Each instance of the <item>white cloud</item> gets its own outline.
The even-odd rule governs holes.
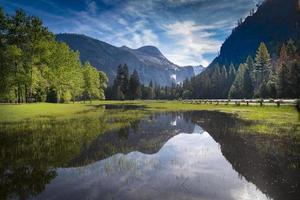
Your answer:
[[[205,66],[205,67],[209,65],[209,61],[201,56],[202,55],[196,56],[180,53],[179,51],[177,55],[175,51],[175,54],[174,54],[166,53],[165,56],[171,61],[181,66],[185,66],[189,65],[196,66],[200,65]]]
[[[151,29],[147,27],[144,21],[140,20],[133,23],[124,23],[124,25],[119,32],[112,34],[112,36],[108,38],[107,39],[111,41],[114,41],[114,45],[121,46],[125,45],[131,48],[138,48],[142,46],[149,45],[159,46],[159,39],[157,35]]]
[[[122,18],[119,18],[118,21],[119,24],[127,26],[128,24],[126,20]]]
[[[214,34],[211,30],[217,27],[210,25],[211,26],[197,24],[193,21],[185,21],[181,22],[179,21],[173,22],[175,23],[164,25],[167,36],[168,35],[171,37],[175,43],[174,42],[173,48],[168,50],[170,52],[165,55],[177,64],[184,65],[189,65],[202,64],[203,66],[207,66],[209,62],[204,58],[204,54],[211,53],[217,53],[221,45],[221,42],[213,38]]]

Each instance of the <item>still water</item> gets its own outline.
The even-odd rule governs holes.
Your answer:
[[[56,137],[47,148],[51,148],[38,155],[38,159],[28,159],[26,156],[36,156],[33,148],[27,149],[28,141],[15,138],[2,137],[2,144],[5,139],[11,142],[15,140],[15,147],[2,145],[2,156],[6,161],[1,161],[0,193],[4,199],[146,199],[201,199],[205,200],[222,199],[299,199],[300,177],[299,165],[300,161],[299,150],[299,142],[294,140],[272,139],[251,134],[242,134],[247,131],[248,123],[240,120],[231,115],[217,112],[199,111],[191,112],[177,112],[153,114],[135,122],[129,126],[99,134],[88,143],[70,156],[62,155],[51,155],[52,148],[60,148],[61,138]],[[58,152],[68,154],[70,151],[65,150]],[[20,156],[19,151],[25,152],[24,157]],[[11,150],[10,155],[3,155],[8,153],[7,149]],[[27,137],[21,134],[17,137]],[[65,145],[70,145],[64,139]],[[47,156],[54,157],[48,160]]]

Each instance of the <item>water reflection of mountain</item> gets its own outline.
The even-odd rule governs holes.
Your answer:
[[[146,154],[136,151],[125,154],[117,154],[89,165],[83,167],[62,169],[57,170],[58,176],[49,184],[44,192],[36,197],[39,199],[47,199],[49,196],[52,199],[104,199],[102,200],[111,199],[133,200],[148,199],[162,199],[166,200],[185,199],[189,199],[194,200],[198,199],[213,200],[217,199],[228,200],[254,199],[265,200],[268,198],[263,193],[256,188],[254,184],[248,182],[236,172],[222,154],[219,146],[208,133],[202,131],[201,134],[187,134],[181,133],[171,138],[163,145],[159,151],[154,154]]]
[[[145,153],[150,154],[156,153],[162,146],[162,145],[172,137],[180,133],[193,133],[195,126],[191,121],[186,118],[185,114],[181,113],[166,113],[164,114],[160,113],[152,115],[134,123],[129,127],[123,128],[119,130],[115,130],[98,136],[87,148],[82,151],[80,155],[71,161],[70,166],[78,166],[83,165],[103,159],[112,155],[116,153],[128,153],[132,151],[137,151]]]
[[[168,140],[179,133],[193,133],[199,125],[206,131],[219,143],[222,153],[236,171],[250,182],[254,183],[262,192],[274,199],[297,199],[300,195],[300,145],[299,138],[288,137],[286,132],[285,137],[273,136],[264,136],[257,134],[242,134],[250,131],[248,123],[229,114],[209,111],[192,111],[194,112],[159,113],[132,123],[129,127],[103,134],[94,134],[99,136],[84,145],[73,145],[84,143],[86,135],[79,131],[78,134],[68,134],[75,130],[92,131],[97,133],[101,128],[98,121],[92,121],[88,119],[81,119],[80,123],[75,121],[59,124],[51,120],[48,126],[41,125],[14,135],[1,128],[0,145],[1,149],[0,170],[0,197],[7,198],[12,197],[24,199],[41,193],[46,187],[57,175],[56,166],[65,168],[79,166],[83,168],[87,165],[119,153],[140,152],[148,154],[156,154]]]
[[[225,117],[227,116],[224,114],[203,113],[195,113],[191,115],[192,121],[200,125],[204,129],[209,132],[212,137],[219,143],[223,154],[232,165],[234,169],[249,181],[253,183],[263,192],[273,199],[278,200],[284,199],[287,200],[298,200],[300,196],[300,145],[299,138],[288,137],[287,135],[293,136],[293,133],[287,134],[283,137],[271,135],[243,134],[243,132],[247,132],[248,123],[245,122],[236,118]]]

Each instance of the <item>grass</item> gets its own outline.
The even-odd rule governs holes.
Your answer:
[[[274,106],[266,106],[262,107],[256,106],[215,105],[209,104],[203,105],[189,104],[178,101],[98,101],[91,104],[74,103],[76,104],[54,104],[44,103],[13,105],[4,104],[0,105],[0,143],[1,159],[19,166],[21,162],[25,166],[29,163],[46,163],[52,166],[61,167],[72,165],[74,159],[83,152],[104,133],[117,131],[119,133],[121,129],[125,130],[129,127],[133,127],[139,124],[139,120],[153,113],[160,112],[203,110],[217,111],[231,113],[241,119],[253,122],[245,127],[237,127],[241,136],[249,137],[249,133],[253,133],[273,139],[295,138],[300,139],[300,125],[298,113],[293,107],[289,106],[276,107]],[[141,109],[104,109],[104,104],[123,105],[129,105],[141,106]],[[79,162],[75,165],[84,165],[93,161],[94,157]],[[106,146],[110,153],[117,153],[114,146]]]
[[[0,114],[1,118],[0,125],[0,143],[1,159],[16,164],[22,162],[27,163],[47,163],[57,167],[66,166],[83,151],[98,137],[104,133],[130,126],[142,118],[146,116],[147,112],[138,110],[125,110],[121,112],[118,110],[105,110],[102,106],[98,106],[99,102],[93,105],[87,104],[86,105],[78,103],[74,104],[48,104],[44,103],[23,105],[0,105]]]
[[[248,133],[256,133],[276,135],[284,135],[284,133],[292,133],[295,135],[300,136],[300,115],[294,106],[288,106],[286,105],[279,107],[272,105],[265,106],[253,105],[248,106],[244,105],[227,105],[221,104],[217,105],[213,104],[192,104],[184,103],[180,101],[108,101],[103,103],[114,104],[133,104],[138,105],[145,106],[147,110],[154,112],[165,111],[179,111],[200,110],[204,110],[217,111],[229,113],[236,115],[238,118],[249,121],[254,122],[252,126],[249,127]]]
[[[120,127],[150,113],[156,112],[175,111],[204,110],[211,110],[235,114],[238,117],[245,120],[256,122],[252,127],[254,131],[262,133],[271,133],[273,132],[277,134],[278,130],[286,131],[288,130],[300,135],[300,123],[299,114],[293,106],[283,106],[279,107],[275,106],[264,106],[262,107],[254,105],[247,106],[243,105],[238,106],[234,105],[226,105],[218,104],[220,105],[208,104],[190,104],[179,101],[96,101],[91,104],[76,103],[74,104],[60,104],[40,103],[32,104],[10,105],[0,105],[0,123],[25,121],[28,120],[40,120],[52,118],[59,119],[78,118],[87,115],[89,116],[93,114],[96,116],[99,115],[99,107],[95,107],[99,105],[101,111],[101,105],[109,104],[116,105],[132,105],[143,106],[144,108],[140,110],[135,110],[133,114],[111,111],[106,113],[107,117],[114,121],[116,126],[119,119],[120,121]]]
[[[210,110],[236,114],[239,117],[246,120],[257,121],[263,121],[269,123],[283,124],[286,123],[300,123],[299,118],[299,114],[294,106],[283,106],[279,107],[270,105],[271,106],[265,106],[261,107],[256,105],[255,106],[251,105],[250,106],[242,105],[238,106],[234,105],[226,105],[218,104],[220,105],[208,104],[191,104],[185,103],[178,101],[106,101],[104,102],[100,102],[100,104],[132,104],[144,106],[146,107],[146,110],[153,111],[177,111],[200,110]]]
[[[80,103],[72,104],[63,104],[41,103],[35,103],[33,104],[22,104],[18,105],[12,104],[4,104],[0,105],[0,122],[12,122],[25,120],[30,119],[42,118],[51,117],[56,117],[71,116],[79,112],[87,111],[91,109],[91,107],[85,105]]]

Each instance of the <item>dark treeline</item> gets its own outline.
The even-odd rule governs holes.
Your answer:
[[[109,99],[118,100],[124,100],[147,99],[177,99],[182,97],[183,90],[182,85],[176,85],[175,83],[168,87],[166,86],[160,86],[156,84],[151,81],[148,85],[141,84],[137,71],[135,69],[131,75],[129,75],[128,67],[125,63],[124,65],[119,65],[117,70],[117,74],[112,86],[107,88],[105,96]]]
[[[41,20],[36,17],[27,15],[22,11],[18,9],[14,15],[6,15],[1,7],[0,10],[0,102],[13,102],[17,103],[30,102],[65,102],[81,100],[104,99],[104,90],[108,81],[106,75],[95,68],[88,63],[81,64],[79,58],[79,53],[71,50],[65,43],[57,42],[54,35],[44,27]]]
[[[296,47],[294,41],[290,40],[287,43],[283,44],[278,53],[271,56],[265,44],[261,43],[254,58],[249,55],[246,61],[238,66],[230,65],[229,67],[216,65],[209,68],[203,73],[196,77],[194,77],[190,80],[186,80],[183,84],[183,98],[300,98],[300,57]]]
[[[114,82],[113,86],[109,87],[106,93],[107,98],[120,100],[147,99],[186,99],[203,98],[207,99],[242,98],[300,98],[300,57],[293,40],[289,40],[287,43],[283,44],[277,55],[272,58],[265,44],[261,43],[257,50],[255,57],[248,56],[246,61],[238,66],[231,64],[227,67],[218,65],[212,66],[200,75],[187,80],[180,84],[173,83],[172,85],[163,87],[151,82],[146,86],[141,84],[136,70],[130,77],[129,74],[127,64],[118,66],[117,76]]]

